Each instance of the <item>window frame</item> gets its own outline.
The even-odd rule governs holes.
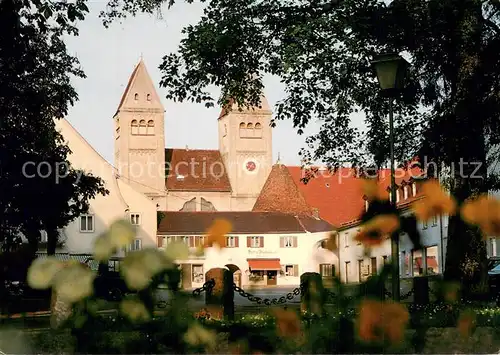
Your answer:
[[[84,214],[80,215],[79,220],[79,231],[82,233],[91,233],[95,232],[95,216],[94,214],[86,213],[88,214]],[[82,229],[82,218],[85,218],[85,224],[87,228],[88,226],[88,218],[90,217],[92,222],[91,224],[92,228],[91,229],[85,228],[87,229]]]
[[[132,225],[136,226],[140,226],[142,223],[142,213],[136,212],[132,212],[130,213],[129,214],[129,220]],[[138,223],[133,223],[133,216],[138,217]]]
[[[250,236],[250,247],[253,248],[261,248],[260,238],[262,238],[259,236]]]
[[[226,236],[226,247],[229,248],[236,248],[236,236]],[[233,243],[228,242],[230,241],[233,241]]]

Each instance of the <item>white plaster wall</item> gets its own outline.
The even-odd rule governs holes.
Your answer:
[[[65,243],[65,250],[71,253],[91,253],[95,238],[106,231],[116,219],[129,218],[128,211],[132,205],[143,217],[147,220],[144,232],[153,243],[156,229],[156,223],[152,229],[147,215],[151,213],[153,206],[146,197],[127,188],[124,182],[118,182],[115,177],[115,169],[91,147],[65,119],[56,121],[56,127],[62,134],[72,153],[68,158],[73,167],[102,178],[106,187],[110,193],[106,196],[98,195],[90,203],[89,213],[94,215],[94,232],[80,232],[80,219],[78,218],[71,222],[63,231],[66,238]],[[156,207],[153,214],[156,222]],[[120,185],[124,191],[120,191]]]
[[[263,236],[250,234],[240,235],[233,235],[239,237],[239,248],[225,248],[221,249],[213,248],[207,248],[205,251],[205,257],[201,259],[197,259],[193,258],[188,260],[178,261],[178,263],[203,264],[205,273],[212,268],[217,268],[224,267],[229,264],[234,264],[242,271],[242,286],[250,285],[249,276],[247,272],[249,268],[247,259],[270,259],[279,258],[281,266],[288,265],[298,265],[298,276],[286,276],[278,274],[277,285],[300,285],[300,275],[306,272],[319,272],[319,264],[328,263],[338,266],[338,256],[331,252],[323,250],[318,250],[318,243],[322,240],[328,237],[328,232],[322,232],[320,233],[271,234],[264,235],[264,248],[251,248],[247,247],[247,236]],[[297,248],[280,248],[280,236],[297,236]],[[203,286],[201,284],[193,284],[193,287]]]

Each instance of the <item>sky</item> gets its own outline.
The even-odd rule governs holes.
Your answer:
[[[74,85],[79,95],[79,101],[70,109],[67,119],[106,160],[113,163],[113,130],[112,119],[131,73],[142,56],[165,108],[165,138],[167,147],[199,149],[218,149],[217,117],[221,111],[218,107],[208,109],[202,104],[173,102],[165,99],[165,90],[159,87],[161,74],[158,68],[164,55],[177,51],[178,45],[182,37],[181,30],[187,25],[197,23],[202,13],[202,5],[179,2],[171,9],[162,11],[162,16],[143,14],[114,23],[106,30],[98,16],[100,11],[105,9],[106,0],[99,0],[88,3],[90,11],[85,20],[79,24],[80,35],[76,37],[67,37],[68,51],[77,56],[86,75],[87,79],[74,79]],[[279,153],[282,163],[289,165],[300,165],[299,150],[305,146],[305,138],[319,129],[319,123],[314,122],[305,130],[305,134],[298,136],[290,121],[279,121],[277,127],[273,129],[273,157],[276,162]],[[265,93],[271,107],[284,96],[284,89],[278,78],[264,77]]]

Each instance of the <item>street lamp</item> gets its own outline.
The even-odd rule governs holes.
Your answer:
[[[384,54],[374,58],[371,63],[376,73],[379,84],[381,88],[381,94],[385,97],[389,98],[389,118],[390,156],[391,178],[391,203],[396,207],[396,188],[395,177],[394,154],[393,100],[401,91],[404,87],[407,69],[409,64],[404,58],[397,54]],[[392,293],[394,301],[399,301],[400,297],[399,255],[399,234],[396,232],[391,235],[391,254],[393,267],[392,280]]]

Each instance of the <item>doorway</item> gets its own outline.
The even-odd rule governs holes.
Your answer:
[[[277,285],[277,271],[273,270],[269,270],[268,272],[267,270],[267,285]]]

